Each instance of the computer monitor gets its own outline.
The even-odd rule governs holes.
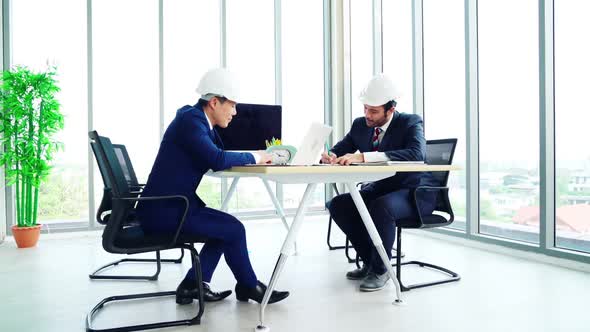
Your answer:
[[[266,150],[265,140],[271,141],[273,137],[277,139],[282,138],[281,134],[282,122],[282,107],[278,105],[240,104],[237,104],[237,114],[232,120],[227,128],[216,128],[223,142],[225,150]]]

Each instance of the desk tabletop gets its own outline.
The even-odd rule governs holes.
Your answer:
[[[221,171],[221,173],[239,173],[262,174],[324,174],[335,174],[375,173],[396,172],[419,172],[442,171],[447,171],[460,170],[460,166],[450,165],[405,164],[377,166],[275,166],[244,166],[234,167],[228,170]]]

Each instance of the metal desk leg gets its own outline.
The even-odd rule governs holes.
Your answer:
[[[226,196],[225,197],[222,203],[220,210],[226,212],[227,212],[228,208],[229,201],[230,201],[236,189],[237,185],[238,182],[240,178],[238,177],[234,177]]]
[[[386,252],[381,239],[376,229],[371,217],[365,204],[355,184],[356,183],[346,183],[352,198],[357,208],[370,237],[380,256],[396,289],[396,299],[394,304],[402,304],[403,300],[401,298],[401,289]]]
[[[309,183],[301,200],[294,219],[282,246],[280,255],[279,256],[269,283],[260,306],[259,319],[259,324],[254,330],[258,332],[265,331],[270,331],[270,329],[264,325],[264,313],[270,297],[278,280],[288,256],[292,255],[295,241],[303,220],[306,208],[310,197],[316,186],[316,183]]]
[[[270,185],[268,180],[264,179],[261,179],[263,182],[270,197],[275,209],[279,215],[285,228],[287,232],[289,231],[290,227],[286,219],[286,217],[284,211],[272,189]],[[295,241],[294,245],[294,249],[295,255],[297,252],[297,245]]]

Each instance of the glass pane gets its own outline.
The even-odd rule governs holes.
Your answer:
[[[353,120],[358,117],[364,116],[364,107],[358,98],[361,91],[373,75],[373,32],[372,5],[365,0],[350,0],[350,8],[351,52],[351,112]]]
[[[479,83],[480,109],[480,232],[535,243],[539,241],[539,164],[538,44],[538,1],[534,0],[512,1],[508,0],[480,0],[478,9],[479,31],[479,59],[480,79]],[[497,24],[500,17],[503,24]]]
[[[102,0],[93,2],[93,12],[94,110],[94,127],[101,135],[109,137],[113,143],[124,144],[127,148],[140,184],[145,183],[154,161],[160,141],[159,137],[158,42],[158,0]],[[103,186],[98,168],[95,170],[95,198],[101,199]]]
[[[274,104],[275,100],[274,59],[274,1],[270,0],[249,1],[235,0],[227,0],[227,67],[239,77],[241,86],[242,103]]]
[[[220,23],[219,0],[198,1],[190,0],[165,0],[163,9],[164,21],[164,108],[165,118],[164,127],[166,128],[173,119],[177,109],[185,105],[193,105],[197,103],[199,96],[195,91],[201,77],[207,70],[220,66]],[[220,187],[220,179],[205,176],[199,186],[197,193],[209,207],[216,208],[220,207],[221,192]],[[200,13],[197,20],[194,13]]]
[[[427,139],[459,138],[452,164],[460,166],[463,170],[450,173],[448,185],[450,189],[449,194],[455,217],[455,221],[450,227],[465,230],[466,200],[466,173],[465,162],[466,158],[465,123],[465,50],[464,27],[464,0],[439,1],[433,0],[425,0],[423,4],[424,20],[424,75],[425,131]]]
[[[86,156],[88,152],[87,119],[86,10],[86,2],[73,0],[20,0],[11,2],[12,8],[11,24],[12,52],[13,64],[25,65],[34,70],[45,70],[47,62],[57,65],[58,86],[62,89],[57,96],[65,121],[64,129],[56,135],[57,139],[64,143],[64,150],[55,154],[53,163],[54,167],[47,182],[40,187],[39,206],[39,221],[44,224],[62,221],[88,221],[88,165]]]
[[[274,1],[270,0],[251,1],[233,0],[227,0],[227,67],[237,75],[241,85],[240,89],[242,98],[239,102],[245,103],[268,104],[275,104],[275,96],[274,25]],[[264,209],[274,209],[265,188],[260,179],[256,178],[242,178],[239,183],[236,194],[230,205],[230,210],[246,211]]]
[[[192,0],[165,0],[163,9],[164,19],[164,94],[165,126],[167,126],[174,117],[177,109],[188,104],[193,105],[197,103],[199,96],[195,91],[201,77],[207,70],[220,66],[220,41],[219,0],[196,1]],[[199,19],[195,19],[195,13],[201,13],[197,15]]]
[[[283,83],[282,81],[283,101],[282,133],[284,143],[298,147],[303,137],[304,132],[311,122],[324,122],[323,32],[323,2],[314,0],[302,0],[298,1],[283,1],[282,9]],[[285,207],[297,207],[305,189],[306,185],[283,185]],[[324,206],[324,186],[317,186],[310,206]],[[301,17],[305,17],[305,24],[301,24]]]
[[[579,38],[571,38],[579,35],[581,31],[590,31],[590,22],[585,18],[590,10],[590,2],[584,1],[568,1],[556,0],[555,5],[555,83],[556,165],[556,241],[557,246],[581,251],[590,252],[590,175],[590,151],[585,144],[589,136],[587,131],[590,120],[590,114],[582,109],[586,104],[585,98],[587,91],[587,80],[590,75],[590,45]]]
[[[389,75],[396,84],[401,93],[401,97],[398,102],[397,109],[402,112],[409,113],[413,113],[413,71],[412,48],[412,16],[411,5],[412,1],[408,0],[382,0],[383,52],[383,72]]]

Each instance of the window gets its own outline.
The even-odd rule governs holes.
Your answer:
[[[412,28],[412,12],[411,5],[412,1],[404,0],[384,0],[382,3],[383,47],[383,72],[390,76],[400,90],[401,95],[397,108],[400,112],[413,113],[413,91]]]
[[[450,227],[465,230],[466,202],[466,181],[465,96],[465,55],[464,22],[464,0],[443,1],[425,0],[423,4],[424,21],[424,71],[425,135],[427,139],[458,138],[453,163],[461,167],[461,171],[454,171],[450,173],[449,181],[451,205],[455,214],[455,221]]]
[[[323,56],[323,2],[314,0],[301,0],[299,1],[284,1],[282,5],[282,14],[283,80],[282,84],[283,98],[283,143],[298,147],[308,126],[313,122],[324,123],[324,79]],[[285,207],[298,207],[306,185],[285,185],[283,191],[284,195],[283,201]],[[317,186],[310,206],[324,206],[324,186]],[[302,24],[301,17],[305,17],[305,24]]]
[[[249,2],[237,0],[227,0],[227,65],[229,69],[236,73],[240,80],[242,100],[238,102],[261,104],[275,104],[274,55],[274,0],[264,0],[253,2]]]
[[[538,1],[480,0],[478,4],[479,61],[480,77],[479,85],[480,107],[479,119],[480,141],[480,232],[523,241],[539,243],[539,132],[538,21]],[[498,24],[499,17],[503,23]]]
[[[179,108],[185,105],[192,105],[196,104],[200,96],[195,90],[203,74],[210,69],[220,67],[220,9],[218,0],[197,1],[187,0],[166,0],[164,4],[163,12],[164,18],[164,47],[164,112],[165,116],[164,129],[170,124]],[[197,193],[211,208],[219,208],[221,204],[221,179],[204,176],[200,184]]]
[[[88,165],[86,156],[88,150],[87,121],[86,8],[86,3],[82,1],[68,0],[45,1],[41,0],[20,0],[11,2],[12,8],[11,24],[12,52],[12,64],[28,66],[32,70],[46,70],[48,62],[57,66],[57,75],[58,85],[61,89],[57,96],[65,121],[64,129],[56,136],[66,147],[54,155],[53,168],[47,182],[41,185],[39,196],[39,221],[45,225],[60,221],[86,222],[88,215]],[[70,15],[63,15],[66,11]]]
[[[555,120],[556,134],[555,138],[556,152],[556,245],[560,247],[582,251],[590,252],[590,221],[588,217],[590,213],[590,150],[584,145],[589,136],[586,131],[590,120],[590,115],[584,109],[587,102],[584,97],[587,92],[587,80],[590,75],[590,46],[578,38],[571,38],[590,28],[590,24],[584,16],[590,11],[590,3],[583,1],[569,1],[555,0]]]
[[[165,128],[171,122],[179,108],[185,105],[195,105],[200,97],[195,91],[202,75],[209,70],[220,66],[220,16],[218,0],[195,1],[189,0],[165,0],[163,9],[164,21],[163,31],[164,49],[164,98]]]
[[[160,142],[159,135],[158,42],[158,4],[156,0],[102,0],[93,2],[93,24],[94,126],[98,133],[108,137],[115,143],[126,145],[140,184],[145,182],[155,159]],[[95,174],[95,196],[98,201],[102,195],[102,182],[97,166]]]
[[[368,2],[364,0],[350,0],[350,23],[351,67],[351,112],[353,121],[356,117],[364,116],[364,105],[359,101],[358,96],[373,75],[373,26],[372,5]]]
[[[236,0],[228,0],[226,5],[227,13],[227,67],[237,75],[241,84],[241,95],[243,99],[237,102],[261,104],[275,104],[275,78],[274,9],[274,1],[270,0],[251,2]],[[236,193],[230,204],[230,208],[236,208],[240,211],[264,209],[274,209],[266,190],[260,179],[249,179],[245,178],[240,180]]]

